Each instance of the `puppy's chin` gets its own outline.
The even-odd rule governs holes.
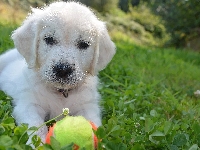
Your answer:
[[[46,82],[47,85],[54,89],[59,91],[60,90],[65,90],[69,91],[76,88],[77,86],[78,88],[78,83],[73,85],[67,84],[62,84],[54,82],[55,83],[50,82],[52,83],[48,82],[49,83]]]
[[[87,76],[87,73],[75,72],[73,73],[69,76],[65,78],[62,78],[56,77],[56,75],[52,73],[52,74],[47,73],[49,72],[44,72],[46,73],[42,74],[42,79],[48,86],[58,90],[61,89],[66,90],[70,90],[74,89],[82,84]]]
[[[63,81],[62,83],[58,81],[46,81],[46,85],[47,84],[53,88],[58,90],[61,89],[66,90],[70,90],[74,89],[79,86],[79,85],[83,83],[83,79],[80,80],[75,82],[74,81],[72,82],[69,81],[65,83]]]

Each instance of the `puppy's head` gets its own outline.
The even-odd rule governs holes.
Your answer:
[[[72,88],[82,82],[88,74],[96,75],[101,70],[110,62],[115,52],[115,47],[108,34],[104,23],[98,20],[94,14],[86,7],[80,4],[73,2],[56,2],[42,9],[33,9],[33,13],[28,16],[21,27],[14,31],[12,37],[14,41],[15,45],[18,50],[24,57],[30,69],[34,69],[38,72],[42,79],[56,88],[67,89]]]

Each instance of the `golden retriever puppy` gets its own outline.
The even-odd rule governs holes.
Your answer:
[[[62,113],[62,108],[69,108],[70,112],[70,115],[80,115],[93,122],[99,127],[101,124],[101,118],[99,104],[100,96],[97,90],[98,80],[97,74],[100,70],[104,69],[111,60],[115,53],[115,44],[111,41],[104,23],[98,19],[90,9],[83,5],[75,2],[55,2],[41,9],[33,9],[31,14],[26,19],[20,27],[13,32],[12,36],[16,49],[13,49],[0,56],[0,89],[13,98],[14,110],[13,115],[16,120],[17,124],[27,123],[31,126],[40,126],[44,121],[52,118]],[[44,141],[47,131],[47,127],[43,126],[36,134]]]

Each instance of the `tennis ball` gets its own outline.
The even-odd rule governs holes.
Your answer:
[[[59,143],[60,141],[61,146],[64,146],[69,144],[74,143],[74,147],[73,145],[74,150],[78,150],[80,148],[84,148],[88,150],[92,150],[96,148],[97,148],[97,138],[94,134],[92,129],[96,130],[98,128],[93,124],[95,123],[90,122],[83,117],[81,116],[74,117],[72,116],[67,116],[61,120],[57,122],[51,127],[50,126],[49,131],[46,137],[46,143],[50,144],[51,143],[50,138],[52,135]]]

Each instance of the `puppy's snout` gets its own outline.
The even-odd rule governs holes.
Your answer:
[[[61,78],[66,78],[70,75],[72,74],[75,69],[75,65],[73,64],[71,65],[67,63],[63,64],[62,62],[62,64],[58,64],[54,66],[53,71],[55,73],[56,77]]]

